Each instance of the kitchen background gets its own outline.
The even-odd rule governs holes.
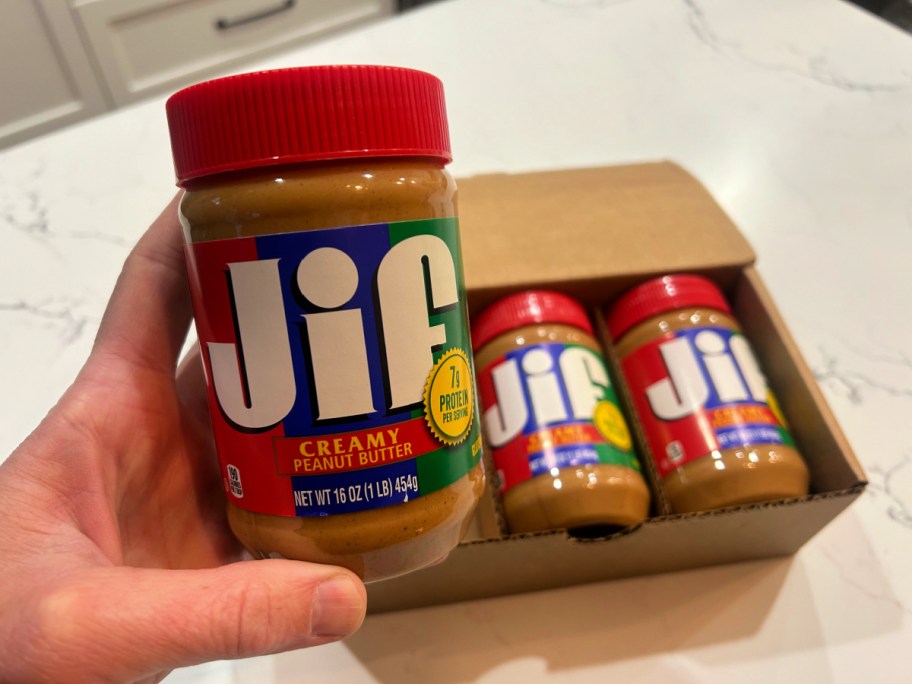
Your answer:
[[[350,684],[499,683],[599,684],[606,682],[909,684],[912,670],[912,357],[912,295],[908,275],[912,241],[912,36],[841,0],[442,0],[395,17],[396,8],[353,23],[266,46],[269,56],[241,57],[223,70],[347,61],[404,63],[425,68],[444,78],[453,124],[457,176],[605,165],[666,158],[680,162],[701,180],[754,246],[761,273],[871,480],[866,494],[793,557],[620,581],[371,617],[362,631],[344,643],[270,657],[214,663],[176,672],[167,682],[190,684],[289,683],[309,679]],[[0,382],[0,460],[34,427],[73,378],[88,354],[111,288],[133,243],[175,191],[161,99],[173,89],[222,71],[218,65],[157,85],[142,102],[102,103],[97,116],[0,152]],[[71,111],[77,62],[64,55],[52,30],[75,40],[93,84],[97,82],[75,7],[124,7],[117,56],[144,46],[141,28],[189,8],[208,8],[208,22],[237,19],[276,0],[232,4],[225,0],[0,0],[1,114],[21,105],[21,91],[65,94],[44,99],[39,111]],[[175,55],[171,70],[183,68],[197,44],[180,39],[181,21],[155,37],[153,57]],[[292,23],[285,13],[235,28],[257,35],[270,23],[278,34]],[[152,81],[153,67],[140,60],[131,63],[133,86]],[[540,83],[549,83],[551,98],[535,97]],[[323,0],[322,7],[352,6],[344,0]],[[245,13],[215,13],[228,5]]]
[[[238,67],[258,57],[412,9],[436,0],[3,0],[0,27],[0,85],[7,97],[0,99],[0,149],[67,125],[206,78]],[[912,31],[912,0],[856,0],[856,4]],[[561,4],[613,4],[622,0],[537,0]]]

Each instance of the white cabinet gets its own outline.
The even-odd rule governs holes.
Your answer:
[[[0,147],[5,147],[103,111],[109,107],[97,80],[81,38],[66,3],[56,0],[3,0],[0,29]]]
[[[174,89],[259,54],[393,12],[393,0],[74,0],[73,5],[103,76],[117,105],[129,103],[152,93]]]
[[[0,149],[111,108],[127,104],[153,94],[168,92],[237,66],[254,57],[395,12],[396,0],[0,0]]]

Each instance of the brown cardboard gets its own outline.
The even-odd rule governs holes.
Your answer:
[[[367,587],[371,613],[558,587],[566,585],[786,555],[796,551],[861,493],[866,483],[863,472],[834,419],[754,267],[754,252],[721,208],[695,179],[673,163],[659,163],[531,174],[483,176],[460,181],[460,218],[470,311],[476,311],[503,294],[539,285],[560,289],[597,308],[634,283],[664,273],[685,271],[705,274],[723,287],[791,424],[792,433],[811,471],[811,494],[803,498],[686,515],[668,515],[659,490],[651,518],[639,526],[602,539],[576,539],[565,532],[504,536],[494,493],[480,505],[473,531],[443,564]],[[618,382],[622,399],[627,389]],[[645,453],[641,437],[637,447]]]
[[[466,279],[471,309],[482,307],[503,294],[536,284],[561,289],[593,305],[600,305],[645,276],[678,271],[698,271],[711,275],[728,288],[742,267],[754,261],[754,251],[706,190],[679,166],[662,163],[513,175],[488,175],[459,181],[459,208]]]

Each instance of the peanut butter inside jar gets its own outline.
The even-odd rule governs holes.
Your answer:
[[[366,160],[323,165],[319,168],[295,168],[225,177],[217,181],[190,185],[180,203],[180,217],[187,242],[194,242],[385,222],[456,216],[456,185],[451,175],[434,162]],[[367,580],[398,575],[443,559],[462,537],[485,485],[481,462],[469,474],[447,487],[404,504],[367,511],[322,517],[288,517],[254,513],[228,503],[228,518],[232,531],[255,557],[279,557],[347,566]]]
[[[227,501],[227,519],[234,534],[255,558],[278,557],[345,566],[369,582],[392,577],[441,561],[459,543],[485,486],[473,378],[456,211],[456,185],[445,167],[451,159],[441,83],[428,73],[391,67],[327,66],[245,74],[191,86],[168,100],[168,116],[178,183],[185,191],[179,210],[185,237],[192,298],[206,374],[210,413]]]
[[[686,275],[665,276],[628,291],[609,313],[608,324],[616,341],[614,345],[667,500],[675,513],[692,512],[807,495],[810,472],[788,434],[787,427],[743,338],[741,329],[715,285],[701,277]],[[657,342],[672,343],[679,331],[733,334],[726,351],[715,336],[708,339],[693,338],[694,359],[705,349],[702,360],[679,363],[691,357],[665,351],[662,357],[667,367],[660,373],[670,375],[671,386],[665,378],[648,386],[643,380],[649,361],[642,350]],[[664,420],[655,400],[656,392],[673,386],[676,399],[683,404],[690,397],[709,397],[702,405]],[[707,441],[690,454],[682,445],[680,424],[695,420]],[[725,447],[715,440],[727,430],[741,430],[742,443]],[[743,416],[756,415],[759,409],[766,416],[760,430]],[[715,373],[689,373],[681,368],[696,368],[723,368]],[[727,428],[717,426],[733,410],[735,426]],[[728,393],[729,403],[719,398]]]
[[[474,330],[478,346],[475,356],[481,390],[487,441],[493,452],[494,468],[501,475],[502,507],[510,533],[568,529],[587,537],[605,534],[642,522],[648,516],[650,495],[632,450],[629,432],[617,405],[597,341],[593,338],[585,310],[573,300],[556,292],[536,291],[512,296],[493,305],[477,320]],[[526,421],[521,432],[507,437],[496,434],[508,415],[517,415],[520,393],[509,394],[510,380],[503,361],[512,357],[524,384]],[[600,412],[607,414],[615,444],[609,444],[593,425]],[[598,461],[599,449],[619,449],[624,465]],[[577,364],[561,363],[564,349],[582,360],[578,374],[571,371]],[[546,357],[540,354],[543,349],[557,359],[549,369],[531,368]],[[536,403],[529,385],[538,382],[548,393]],[[541,356],[530,361],[514,354],[525,349]],[[518,450],[513,446],[522,441],[528,446]],[[589,355],[579,356],[579,349],[588,350]],[[563,396],[586,399],[565,401]],[[552,466],[543,470],[542,460]],[[602,444],[596,448],[589,440]],[[510,327],[510,319],[519,326]],[[496,331],[511,327],[499,335]]]

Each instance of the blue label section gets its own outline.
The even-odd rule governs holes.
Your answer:
[[[767,405],[765,397],[751,397],[749,386],[739,365],[732,351],[731,343],[733,338],[742,336],[738,333],[726,328],[710,326],[700,327],[676,330],[673,335],[677,338],[686,338],[694,354],[695,360],[707,389],[708,395],[703,407],[708,410],[723,407],[730,407],[740,405]],[[726,368],[733,371],[740,384],[742,397],[724,400],[720,399],[715,383],[707,367],[707,358],[714,358],[727,361]],[[713,348],[713,353],[703,353],[700,349]],[[697,343],[702,339],[702,344]]]
[[[742,448],[757,444],[784,444],[781,431],[774,427],[769,425],[751,424],[753,425],[740,425],[717,429],[716,434],[721,449]]]
[[[381,467],[319,476],[291,477],[296,516],[320,516],[355,512],[403,503],[419,497],[416,460],[413,459]]]
[[[305,436],[331,434],[395,424],[409,417],[409,407],[396,412],[386,412],[385,405],[384,367],[381,357],[382,335],[375,304],[375,275],[381,261],[390,249],[389,223],[255,237],[259,260],[278,259],[289,337],[294,342],[291,347],[297,393],[294,406],[283,422],[286,436]],[[358,310],[361,314],[375,413],[350,420],[328,421],[322,424],[316,420],[318,413],[314,391],[314,380],[310,373],[310,360],[306,355],[309,349],[305,315],[321,313],[326,310],[311,305],[297,289],[297,269],[302,257],[319,248],[339,249],[357,265],[358,281],[354,294],[344,305],[344,310]]]
[[[550,343],[527,346],[509,351],[504,355],[504,359],[515,361],[520,370],[522,389],[528,419],[522,430],[522,435],[529,435],[545,427],[554,427],[578,423],[582,420],[591,420],[592,415],[574,416],[572,407],[560,368],[560,355],[572,345],[557,343]],[[549,389],[559,394],[564,417],[540,423],[537,419],[530,396],[529,383],[529,369],[524,367],[524,363],[535,368],[537,376],[542,377],[547,373],[552,374],[553,382]],[[609,399],[613,398],[608,392],[608,387],[603,387],[600,399]],[[594,352],[588,351],[598,364],[605,365]],[[525,359],[532,354],[534,360],[531,364]]]
[[[530,455],[529,460],[530,471],[533,476],[549,473],[552,468],[560,468],[571,467],[589,464],[596,464],[600,462],[596,449],[589,445],[583,444],[573,444],[556,447]]]

